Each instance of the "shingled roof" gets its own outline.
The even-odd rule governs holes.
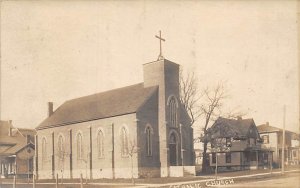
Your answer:
[[[258,130],[260,133],[269,132],[278,132],[282,131],[282,129],[275,127],[271,126],[267,123],[265,124],[264,124],[257,126]]]
[[[53,127],[66,125],[81,122],[99,119],[122,115],[133,113],[138,111],[139,107],[143,105],[148,98],[158,91],[158,86],[148,87],[144,87],[143,83],[139,83],[134,85],[116,89],[75,99],[67,101],[63,104],[49,117],[44,120],[36,129],[43,129]]]
[[[267,123],[257,126],[257,128],[260,134],[261,133],[266,133],[279,132],[283,132],[283,129],[277,127],[271,126],[270,126],[268,122]],[[287,133],[298,135],[297,134],[297,133],[287,130],[284,131]]]
[[[240,119],[242,118],[236,119],[231,119],[220,117],[219,117],[212,126],[211,128],[214,133],[212,134],[216,134],[216,133],[220,134],[220,137],[233,137],[231,136],[243,137],[248,136],[250,127],[253,126],[255,126],[255,123],[253,119]],[[224,128],[224,131],[219,132],[219,128],[217,127],[219,127],[223,130]]]
[[[19,129],[24,131],[26,130],[27,132],[32,134],[32,137],[35,133],[35,130],[32,129],[16,128],[13,127],[10,121],[0,121],[0,133],[1,131],[0,140],[0,156],[7,156],[16,154],[18,152],[27,146],[34,148],[34,144],[32,143],[27,143],[27,140],[26,135],[21,134],[19,131]],[[9,127],[10,129],[11,127],[11,133],[13,134],[8,134]]]
[[[28,146],[29,146],[34,149],[34,147],[35,147],[33,143],[19,142],[14,145],[10,147],[4,151],[3,150],[0,154],[0,156],[5,156],[14,155],[19,152],[23,149],[27,147]]]

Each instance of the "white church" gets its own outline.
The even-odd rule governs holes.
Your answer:
[[[53,103],[49,103],[49,116],[37,127],[36,144],[36,174],[38,179],[53,179],[57,175],[66,179],[79,178],[81,174],[89,179],[112,178],[125,178],[164,177],[176,177],[195,174],[193,142],[193,131],[190,118],[180,102],[179,97],[179,65],[163,58],[160,54],[158,61],[143,64],[144,79],[141,83],[100,93],[69,100],[65,102],[53,112]]]

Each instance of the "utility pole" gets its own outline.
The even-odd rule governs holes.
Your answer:
[[[286,111],[286,107],[284,104],[283,109],[283,131],[282,140],[283,138],[282,143],[282,151],[281,155],[282,153],[281,160],[281,165],[282,163],[281,167],[282,165],[281,173],[284,174],[284,170],[285,164],[284,165],[285,157],[285,121]]]
[[[1,28],[0,30],[0,119],[1,121],[2,109],[2,99],[1,101],[2,97],[2,70],[1,72],[2,65],[1,67],[2,63],[1,48]],[[0,1],[0,17],[1,15],[1,9],[2,11],[1,7],[2,1]],[[1,18],[0,20],[0,29],[1,27]]]
[[[115,158],[114,153],[114,123],[112,123],[112,178],[115,179],[115,159],[114,156]]]
[[[215,170],[215,180],[217,180],[218,166],[218,152],[216,152],[216,158],[215,156],[216,161]]]

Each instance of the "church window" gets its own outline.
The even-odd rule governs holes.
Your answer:
[[[63,160],[64,156],[64,147],[63,138],[61,134],[58,138],[58,156],[60,160]]]
[[[177,102],[175,97],[173,95],[169,100],[169,121],[171,126],[176,127],[177,127],[177,117],[178,119],[177,115],[178,117],[177,110]]]
[[[83,150],[82,141],[82,137],[81,133],[78,133],[77,136],[77,159],[82,159],[83,155]]]
[[[45,162],[47,157],[47,145],[46,140],[44,137],[42,140],[42,162]]]
[[[126,129],[123,127],[121,131],[121,142],[122,140],[121,150],[122,156],[128,156],[128,137]]]
[[[147,138],[146,142],[147,146],[146,144],[147,148],[147,154],[148,156],[152,156],[152,140],[151,129],[152,128],[148,127],[146,129],[146,140]]]
[[[103,133],[100,129],[100,131],[98,131],[97,138],[97,143],[98,153],[98,157],[100,158],[104,156],[104,138]]]

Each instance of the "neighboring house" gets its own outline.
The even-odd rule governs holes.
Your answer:
[[[278,164],[279,165],[281,165],[282,152],[283,130],[279,128],[271,126],[270,126],[268,122],[266,123],[258,126],[258,130],[263,141],[263,145],[267,148],[270,148],[273,152],[274,150],[274,162]],[[285,133],[285,156],[284,158],[285,164],[299,164],[299,158],[300,154],[299,147],[299,135],[296,133],[286,130]]]
[[[58,174],[64,178],[79,178],[81,173],[89,179],[110,178],[124,178],[152,177],[182,176],[188,173],[195,173],[193,143],[193,132],[190,119],[179,99],[179,65],[164,59],[144,64],[144,82],[126,87],[87,96],[67,101],[54,111],[51,102],[49,108],[49,116],[37,128],[37,174],[39,179],[52,179]]]
[[[300,135],[293,134],[292,140],[291,143],[291,148],[290,146],[291,152],[290,157],[289,164],[294,165],[299,165],[300,163]]]
[[[14,128],[11,121],[0,121],[0,177],[8,177],[13,175],[17,175],[19,177],[23,176],[24,177],[31,177],[33,173],[34,155],[35,151],[34,138],[36,131],[31,129]]]
[[[256,169],[265,167],[269,167],[270,163],[272,159],[272,153],[268,150],[261,147],[261,140],[254,121],[253,119],[244,119],[240,118],[236,119],[230,119],[219,117],[214,123],[211,128],[208,129],[210,140],[209,146],[208,150],[210,150],[210,167],[215,168],[217,161],[217,165],[220,170],[235,170],[252,169]]]

